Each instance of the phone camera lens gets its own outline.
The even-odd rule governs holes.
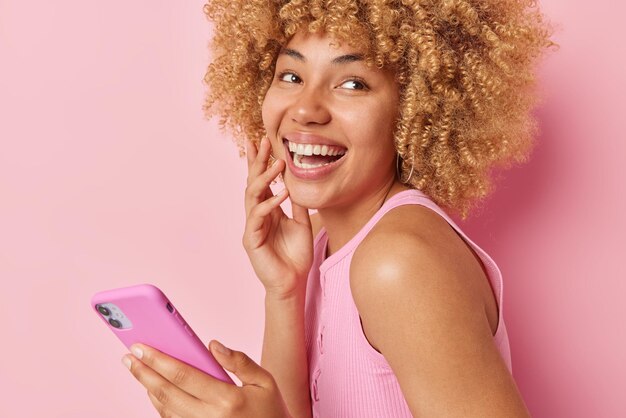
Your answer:
[[[115,319],[111,318],[110,317],[109,322],[112,326],[116,328],[120,328],[122,327],[122,323]]]
[[[174,309],[172,305],[168,302],[166,306],[169,312],[172,313],[173,313]]]
[[[109,309],[103,306],[99,305],[98,304],[97,309],[101,314],[105,316],[109,316],[111,313]]]

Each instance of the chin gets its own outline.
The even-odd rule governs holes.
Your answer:
[[[305,193],[299,193],[296,191],[292,192],[290,191],[289,198],[293,203],[308,209],[314,209],[316,210],[320,208],[320,201],[320,197],[317,195],[312,195]]]
[[[294,203],[300,206],[310,209],[318,209],[323,206],[323,189],[310,185],[303,184],[299,182],[290,181],[288,178],[284,180],[285,187],[289,190],[289,199]]]

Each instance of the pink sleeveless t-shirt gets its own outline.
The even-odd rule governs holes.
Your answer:
[[[308,277],[305,311],[305,340],[309,365],[309,376],[313,415],[317,418],[359,418],[412,417],[411,413],[394,373],[382,354],[371,346],[363,333],[358,312],[351,294],[349,275],[351,259],[358,245],[381,218],[390,210],[401,205],[416,204],[428,207],[444,218],[475,251],[482,261],[498,303],[498,324],[494,340],[509,370],[512,371],[508,337],[503,318],[503,289],[501,272],[488,254],[470,240],[439,206],[419,190],[407,190],[398,193],[390,198],[352,239],[336,252],[324,260],[328,238],[323,227],[314,240],[314,261]]]

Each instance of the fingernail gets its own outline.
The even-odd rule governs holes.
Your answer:
[[[143,350],[140,348],[136,346],[131,346],[131,352],[139,359],[141,359],[143,355]]]
[[[215,341],[215,349],[219,352],[225,355],[229,355],[231,354],[231,350],[223,345],[217,341]]]
[[[131,361],[129,357],[128,356],[124,356],[122,359],[122,362],[126,368],[130,370],[131,366]]]

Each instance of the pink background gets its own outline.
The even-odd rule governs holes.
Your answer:
[[[155,417],[144,390],[119,362],[125,351],[89,308],[89,297],[98,290],[150,281],[166,291],[204,341],[214,338],[259,360],[263,328],[263,293],[240,244],[244,219],[242,199],[246,170],[229,138],[217,132],[215,121],[204,121],[201,109],[204,87],[201,81],[208,61],[207,46],[210,30],[202,12],[203,1],[31,2],[0,0],[0,316],[3,328],[0,349],[0,417]],[[542,88],[548,99],[538,113],[543,131],[531,163],[503,173],[498,190],[479,214],[461,227],[498,262],[505,277],[505,314],[512,347],[514,376],[534,417],[626,417],[626,401],[623,394],[626,370],[624,234],[625,188],[622,97],[626,97],[624,74],[625,7],[617,3],[544,0],[544,11],[562,26],[555,38],[562,46],[541,68]]]

